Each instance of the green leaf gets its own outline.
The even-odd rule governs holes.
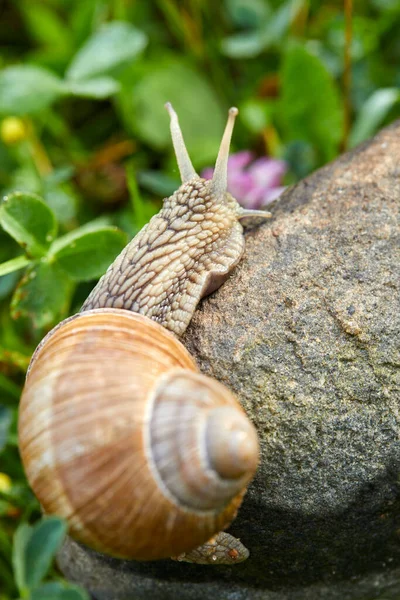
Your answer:
[[[126,170],[127,183],[131,201],[133,216],[133,220],[134,230],[137,231],[143,227],[157,211],[156,206],[152,203],[144,200],[140,193],[137,182],[137,178],[133,163],[127,163]]]
[[[59,582],[50,582],[42,585],[31,593],[29,600],[89,600],[89,596],[84,590],[74,586],[66,586],[66,584]]]
[[[226,0],[226,8],[235,24],[241,27],[256,27],[261,22],[266,22],[270,17],[271,10],[268,4],[263,0]]]
[[[0,277],[0,300],[6,298],[15,288],[19,279],[19,275],[17,271],[12,272]]]
[[[243,32],[224,38],[221,42],[221,50],[224,55],[233,58],[252,58],[259,55],[264,50],[265,46],[264,36],[263,36],[262,32],[257,29],[250,31]]]
[[[10,409],[0,405],[0,453],[4,448],[7,442],[9,430],[11,424],[12,418],[12,414]]]
[[[51,47],[56,51],[64,49],[68,50],[71,45],[72,32],[62,17],[58,15],[56,8],[52,8],[43,3],[42,0],[24,0],[18,4],[21,11],[27,27],[32,38],[40,45]]]
[[[249,99],[242,105],[240,107],[241,120],[248,128],[253,133],[258,134],[270,124],[271,119],[271,115],[273,111],[274,105],[273,101],[254,99]]]
[[[217,95],[205,78],[182,61],[169,59],[161,62],[141,64],[138,72],[129,72],[129,80],[120,95],[122,110],[128,126],[150,145],[160,149],[165,148],[172,148],[169,126],[169,118],[164,106],[167,101],[171,102],[178,113],[187,148],[194,163],[203,165],[215,160],[224,127],[227,114],[221,110]]]
[[[122,250],[126,244],[126,235],[121,231],[113,227],[98,227],[91,229],[88,225],[69,233],[55,241],[50,250],[50,254],[67,274],[74,279],[80,281],[88,280],[100,277],[106,270],[115,258]]]
[[[106,98],[115,94],[120,90],[120,84],[116,80],[110,77],[97,77],[92,79],[83,81],[66,81],[66,90],[71,94],[77,96],[99,99]]]
[[[31,263],[31,260],[24,256],[19,256],[15,258],[0,264],[0,277],[10,273],[21,269],[27,266]]]
[[[80,80],[90,79],[109,72],[116,68],[133,59],[143,50],[147,43],[147,38],[144,33],[128,23],[124,22],[115,21],[105,25],[90,38],[78,52],[74,58],[67,72],[67,79]]]
[[[56,517],[47,517],[42,519],[32,527],[25,524],[19,527],[14,537],[13,561],[16,577],[17,584],[21,594],[24,595],[27,590],[36,588],[47,574],[55,555],[61,544],[66,534],[67,528],[66,523],[62,520]]]
[[[377,129],[382,123],[389,112],[392,108],[400,99],[400,91],[396,88],[387,88],[374,91],[363,105],[353,126],[350,136],[349,143],[350,147],[354,147],[374,134]]]
[[[382,36],[382,25],[376,17],[368,18],[355,13],[352,18],[351,55],[353,64],[370,54],[376,49],[379,43],[380,36]],[[346,43],[346,26],[343,12],[330,22],[327,28],[326,34],[326,45],[342,58]]]
[[[152,171],[140,171],[138,174],[138,183],[145,188],[158,196],[167,197],[173,194],[179,187],[181,185],[179,179],[174,178],[158,171]]]
[[[38,522],[33,528],[31,535],[25,547],[25,568],[26,582],[29,589],[35,588],[47,574],[56,553],[62,543],[67,531],[67,526],[64,521],[56,517],[47,517]]]
[[[31,528],[28,524],[22,523],[17,529],[14,535],[13,544],[13,550],[12,559],[16,583],[21,595],[23,595],[27,588],[26,581],[26,564],[25,557],[26,547],[31,534]]]
[[[300,140],[311,142],[318,150],[321,162],[330,160],[337,154],[342,134],[342,113],[338,91],[332,78],[322,62],[303,47],[297,44],[290,47],[286,54],[283,65],[282,80],[282,99],[280,105],[280,113],[286,133],[287,141]]]
[[[63,82],[51,72],[43,68],[29,65],[20,65],[7,68],[0,72],[0,114],[11,115],[16,115],[31,114],[39,111],[50,105],[59,97],[64,93]]]
[[[48,206],[36,195],[26,193],[16,192],[5,198],[0,208],[0,223],[4,230],[8,232],[26,251],[30,255],[34,257],[44,256],[49,246],[56,236],[57,228],[57,224],[54,215]]]
[[[44,183],[42,191],[47,205],[53,212],[57,221],[61,225],[70,225],[73,220],[76,216],[77,210],[78,200],[74,192],[73,187],[67,184],[55,185],[50,185]]]
[[[7,377],[2,373],[0,373],[0,388],[2,395],[2,403],[5,404],[5,396],[11,399],[12,401],[19,400],[21,394],[21,390],[19,386],[13,381]]]
[[[28,318],[32,324],[34,328],[40,329],[48,327],[61,320],[67,312],[73,288],[73,283],[65,272],[55,263],[50,263],[46,261],[42,261],[29,267],[15,290],[11,304],[11,315],[13,319]]]
[[[317,168],[317,159],[314,147],[308,142],[299,140],[295,140],[287,145],[282,158],[290,165],[290,169],[297,179],[302,179]]]
[[[281,43],[284,36],[287,32],[289,26],[302,6],[302,0],[288,0],[279,7],[270,18],[264,19],[258,18],[257,24],[264,24],[257,29],[232,35],[222,40],[221,45],[221,49],[224,54],[232,58],[251,58],[257,56],[263,51],[274,45]]]

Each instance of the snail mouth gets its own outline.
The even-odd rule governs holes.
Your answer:
[[[222,384],[200,374],[182,369],[177,369],[161,377],[153,393],[152,405],[148,420],[149,434],[147,447],[151,464],[162,491],[175,504],[194,512],[218,512],[243,491],[253,476],[258,463],[259,450],[257,436],[254,428],[230,392]]]

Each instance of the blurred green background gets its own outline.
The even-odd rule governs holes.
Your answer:
[[[231,150],[249,151],[253,159],[270,157],[284,162],[285,177],[274,185],[290,185],[341,153],[371,136],[380,127],[400,116],[400,0],[335,1],[331,0],[206,0],[1,0],[0,5],[0,196],[9,198],[0,207],[0,600],[15,598],[79,600],[85,593],[64,583],[51,564],[66,528],[58,519],[40,520],[40,510],[26,483],[18,454],[16,424],[18,402],[31,352],[44,333],[64,317],[77,311],[96,280],[126,243],[160,207],[162,200],[180,185],[170,140],[165,101],[171,101],[178,113],[188,149],[195,167],[200,170],[214,164],[229,105],[240,109]]]

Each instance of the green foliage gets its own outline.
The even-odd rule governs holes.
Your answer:
[[[81,600],[88,597],[82,590],[65,584],[50,565],[65,528],[57,519],[41,520],[39,506],[27,484],[18,452],[17,421],[18,402],[30,356],[41,337],[56,323],[79,309],[93,286],[125,244],[157,212],[162,198],[171,194],[180,183],[170,140],[168,116],[163,105],[168,100],[175,106],[194,165],[199,170],[214,163],[229,105],[238,105],[240,112],[232,150],[250,150],[257,156],[267,155],[286,160],[289,168],[285,183],[291,184],[338,155],[340,151],[360,143],[400,115],[400,46],[398,42],[400,7],[399,0],[370,0],[355,3],[349,47],[350,72],[345,70],[346,24],[342,3],[326,0],[245,0],[201,1],[155,0],[134,3],[121,0],[6,0],[0,23],[0,573],[0,600]]]
[[[15,115],[33,114],[45,108],[51,104],[64,93],[64,89],[62,81],[52,73],[43,68],[31,65],[21,65],[13,67],[9,67],[0,72],[0,113],[6,115],[10,114]]]
[[[252,58],[258,56],[264,51],[279,44],[279,42],[287,32],[290,25],[294,19],[298,10],[304,3],[297,0],[290,0],[284,3],[273,13],[267,10],[265,3],[253,2],[248,3],[234,1],[229,3],[233,12],[233,17],[241,23],[251,23],[252,27],[249,30],[224,38],[221,43],[221,49],[224,54],[229,57],[238,59],[243,58]]]
[[[225,117],[218,98],[205,77],[197,72],[179,58],[169,58],[156,62],[145,62],[136,70],[129,74],[129,85],[125,85],[121,97],[123,112],[127,127],[131,127],[146,143],[156,148],[167,148],[171,145],[169,127],[164,106],[167,101],[171,102],[178,113],[181,126],[185,133],[185,139],[188,150],[193,159],[194,164],[204,164],[215,159],[225,122]],[[152,97],[152,102],[147,101]],[[201,107],[200,111],[195,107]]]
[[[0,114],[7,114],[19,115],[34,114],[48,107],[63,95],[72,95],[97,98],[103,98],[115,94],[119,88],[118,82],[113,78],[104,76],[132,60],[143,50],[147,42],[147,37],[143,32],[125,22],[114,22],[103,26],[100,30],[92,35],[74,56],[63,80],[47,69],[33,65],[20,65],[7,68],[0,72]],[[37,20],[33,20],[31,10],[24,13],[35,29],[36,34],[40,34],[39,19],[44,17],[49,29],[59,31],[55,20],[51,21],[51,12],[39,6]]]
[[[50,517],[39,521],[33,528],[27,524],[22,524],[17,530],[14,539],[13,558],[13,562],[17,586],[22,596],[25,596],[27,591],[36,588],[46,575],[51,565],[52,560],[55,553],[61,544],[66,534],[66,524],[58,518]]]
[[[57,224],[53,213],[43,201],[37,196],[30,194],[17,192],[5,198],[0,208],[0,223],[4,230],[12,236],[21,247],[24,248],[28,256],[35,257],[40,257],[45,256],[47,250],[56,235],[57,229]]]
[[[3,276],[18,270],[22,269],[30,264],[30,259],[24,256],[19,256],[15,258],[5,262],[0,265],[0,276]]]
[[[15,290],[11,303],[11,317],[15,319],[26,318],[36,330],[37,328],[41,333],[45,327],[50,327],[66,315],[72,292],[72,283],[67,274],[55,263],[41,261],[30,266],[26,271]]]
[[[48,582],[33,591],[30,595],[29,600],[89,600],[89,596],[80,588],[70,585],[66,586],[64,583],[58,582]]]
[[[82,281],[94,279],[100,277],[126,244],[127,238],[124,233],[112,227],[95,227],[87,225],[65,235],[57,240],[52,246],[50,251],[50,255],[71,278],[77,281]]]
[[[73,95],[81,97],[99,99],[106,98],[115,94],[119,91],[120,88],[119,83],[110,77],[97,77],[89,80],[79,81],[67,81],[65,85],[67,90]]]
[[[339,94],[332,77],[325,66],[318,57],[313,55],[302,46],[296,44],[289,48],[284,58],[282,73],[282,97],[280,106],[283,122],[288,140],[302,140],[310,142],[319,153],[322,163],[331,160],[338,152],[339,144],[342,137],[343,113],[340,104]]]
[[[0,452],[3,450],[7,442],[10,427],[12,418],[11,410],[7,407],[0,405]]]
[[[24,523],[19,526],[15,533],[12,557],[16,583],[21,597],[31,600],[48,598],[52,600],[88,600],[87,594],[73,586],[66,586],[59,582],[47,583],[42,583],[50,568],[56,554],[66,534],[66,523],[60,519],[55,517],[47,517],[39,521],[33,526]]]
[[[397,87],[377,90],[371,94],[362,107],[354,124],[349,141],[351,147],[355,146],[372,135],[387,116],[390,111],[400,100],[400,91]]]
[[[73,291],[75,286],[74,282],[84,281],[100,277],[126,244],[127,238],[125,234],[114,227],[104,226],[95,222],[89,223],[54,240],[58,229],[55,217],[51,209],[36,195],[16,192],[5,198],[0,208],[0,224],[26,252],[26,256],[20,256],[0,264],[0,273],[5,274],[28,266],[14,292],[10,306],[12,319],[25,319],[40,333],[66,316]]]
[[[115,21],[104,26],[97,32],[92,35],[74,57],[66,75],[67,79],[78,81],[89,80],[111,72],[134,58],[143,50],[147,42],[147,38],[145,34],[128,23]]]

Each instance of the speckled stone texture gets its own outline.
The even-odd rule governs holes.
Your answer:
[[[400,595],[400,233],[398,213],[400,194],[400,122],[382,131],[378,136],[289,189],[273,209],[273,220],[246,233],[246,255],[226,284],[201,304],[183,340],[204,371],[235,390],[258,429],[262,451],[261,466],[230,532],[240,537],[252,553],[245,563],[229,567],[197,566],[166,561],[142,564],[106,558],[68,541],[60,555],[59,563],[67,576],[86,585],[97,600],[201,600],[212,597],[233,600],[351,600],[398,599]]]

